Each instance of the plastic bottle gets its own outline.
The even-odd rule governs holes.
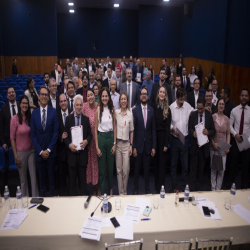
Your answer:
[[[9,209],[9,191],[8,186],[5,186],[4,194],[5,206],[6,209]]]
[[[165,198],[165,190],[163,184],[160,191],[160,198]]]
[[[176,190],[175,199],[175,206],[179,206],[179,190]]]
[[[104,194],[103,203],[103,210],[104,216],[108,214],[108,203],[107,196],[108,195]]]
[[[190,205],[189,204],[189,191],[190,193],[189,189],[189,185],[186,185],[185,189],[184,204],[186,206]]]
[[[231,187],[230,193],[231,195],[231,205],[236,205],[234,204],[235,202],[236,188],[236,186],[234,182]]]
[[[16,196],[16,207],[17,209],[21,209],[22,207],[22,195],[21,191],[20,186],[17,187]]]

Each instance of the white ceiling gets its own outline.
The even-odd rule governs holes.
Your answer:
[[[166,6],[183,7],[185,3],[197,1],[198,0],[169,0],[169,2],[165,2],[162,0],[56,0],[57,12],[64,13],[69,13],[69,9],[74,9],[76,13],[77,12],[77,8],[114,8],[114,3],[118,3],[120,5],[119,9],[139,9],[139,5],[147,5]],[[68,6],[69,2],[74,2],[74,7]]]

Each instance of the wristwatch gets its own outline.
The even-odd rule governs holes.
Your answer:
[[[115,145],[116,145],[116,142],[112,143]]]
[[[132,142],[131,144],[130,142],[130,146],[133,146]]]

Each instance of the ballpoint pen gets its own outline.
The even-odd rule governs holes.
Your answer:
[[[28,208],[30,209],[38,205],[36,204],[34,205],[33,205],[30,207]]]
[[[140,220],[143,221],[151,220],[151,218],[145,218],[143,219]]]

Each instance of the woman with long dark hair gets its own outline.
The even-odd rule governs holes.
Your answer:
[[[28,97],[23,95],[20,100],[18,108],[18,114],[14,115],[11,120],[10,127],[10,136],[13,153],[15,158],[15,162],[18,168],[20,178],[22,194],[24,196],[29,196],[27,177],[27,168],[29,168],[30,178],[31,180],[32,196],[35,197],[39,196],[38,188],[36,179],[36,175],[35,158],[33,145],[31,140],[30,125],[31,115]]]
[[[37,90],[35,88],[35,83],[33,78],[31,77],[30,76],[27,80],[27,84],[26,89],[24,93],[24,95],[26,95],[27,96],[29,100],[29,104],[31,112],[32,113],[34,109],[35,109],[39,106],[38,101],[38,97]]]
[[[107,164],[108,185],[111,196],[113,193],[113,177],[114,157],[116,149],[116,116],[115,111],[111,97],[109,89],[107,87],[103,87],[100,92],[99,105],[96,111],[95,116],[95,135],[96,149],[98,158],[99,170],[99,180],[101,192],[102,196],[105,192],[105,168]]]

